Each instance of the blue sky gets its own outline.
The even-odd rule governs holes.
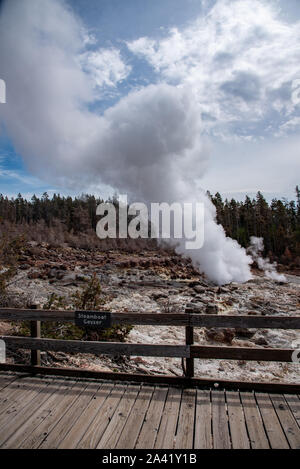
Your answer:
[[[300,5],[298,0],[281,1],[263,0],[150,0],[26,0],[22,2],[7,0],[0,11],[0,78],[5,79],[7,90],[7,103],[0,105],[0,192],[12,196],[22,193],[27,197],[45,192],[77,195],[86,190],[106,196],[116,190],[127,191],[137,184],[136,196],[151,197],[150,184],[154,182],[158,169],[162,181],[169,175],[187,174],[173,184],[180,188],[194,178],[202,188],[215,192],[219,191],[226,197],[244,198],[245,194],[253,195],[261,189],[269,200],[274,196],[293,198],[295,185],[299,184],[300,72]],[[182,117],[180,105],[185,102],[190,115]],[[141,141],[153,150],[141,150]],[[178,141],[174,139],[173,133],[183,132]],[[168,134],[161,136],[161,128],[168,128]],[[148,179],[140,174],[141,168],[149,175]],[[169,110],[162,119],[165,108]]]

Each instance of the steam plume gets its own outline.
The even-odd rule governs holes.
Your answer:
[[[151,202],[202,201],[205,205],[205,246],[197,251],[184,252],[183,243],[177,248],[180,253],[191,257],[195,265],[216,283],[221,284],[233,281],[244,282],[251,278],[250,268],[251,258],[237,242],[225,236],[223,228],[215,222],[215,208],[198,184],[206,168],[208,151],[205,144],[201,139],[201,112],[193,91],[187,86],[178,87],[165,84],[150,85],[130,93],[101,115],[88,109],[95,99],[92,76],[83,67],[81,59],[85,53],[82,36],[83,26],[62,1],[56,0],[8,0],[3,5],[0,20],[0,54],[1,74],[7,84],[7,104],[0,109],[0,117],[18,152],[23,156],[29,169],[43,178],[66,187],[77,188],[79,193],[86,187],[108,184],[123,193],[127,192],[136,200]]]
[[[286,278],[283,274],[279,274],[276,270],[276,263],[271,264],[269,258],[262,258],[262,255],[264,248],[263,238],[260,238],[253,236],[249,239],[251,244],[248,250],[251,255],[253,259],[257,264],[260,269],[264,271],[266,277],[272,280],[275,280],[281,282],[287,282]]]

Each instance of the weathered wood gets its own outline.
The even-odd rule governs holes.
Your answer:
[[[196,404],[195,427],[195,434],[194,449],[212,449],[212,423],[211,406],[210,391],[201,390],[197,390]]]
[[[278,394],[272,395],[271,393],[270,397],[280,422],[290,446],[293,449],[300,449],[300,429],[283,396]]]
[[[22,443],[33,434],[36,435],[36,429],[42,424],[45,418],[51,416],[51,412],[55,409],[58,403],[64,398],[64,394],[74,385],[74,382],[64,382],[60,383],[55,392],[48,396],[48,399],[44,400],[31,416],[23,420],[23,422],[4,444],[2,448],[9,448],[14,449],[22,447]],[[34,439],[28,442],[28,446],[26,447],[32,448],[31,443],[33,443]],[[40,396],[40,392],[37,398],[37,400]],[[37,434],[39,434],[38,430]]]
[[[9,384],[16,380],[18,376],[14,374],[10,374],[6,373],[5,374],[1,374],[0,379],[0,391],[7,387]]]
[[[205,388],[218,387],[221,389],[270,392],[279,392],[289,394],[295,394],[300,393],[300,384],[295,384],[271,382],[264,382],[220,380],[207,378],[188,378],[166,375],[152,375],[111,372],[84,370],[77,368],[33,367],[29,365],[13,364],[0,364],[0,370],[14,371],[21,373],[29,373],[33,375],[65,376],[66,377],[103,380],[117,381],[121,381],[133,383],[143,383],[164,385],[168,384],[172,386],[184,388],[189,387],[200,387]]]
[[[19,410],[19,404],[23,405],[35,396],[40,390],[41,386],[48,386],[53,379],[52,378],[48,379],[41,379],[34,377],[27,377],[19,380],[19,378],[12,382],[0,392],[0,420],[6,418],[6,414],[11,414],[16,415]]]
[[[81,439],[77,445],[77,448],[82,449],[92,449],[97,447],[97,445],[113,416],[119,403],[127,389],[127,387],[123,385],[116,385],[112,390],[110,394],[101,407],[100,412],[96,413],[93,419],[88,428]]]
[[[273,406],[268,394],[255,393],[255,396],[264,425],[265,430],[271,447],[273,449],[289,449],[289,445],[286,438]]]
[[[166,357],[189,357],[189,346],[171,345],[134,344],[107,342],[85,341],[70,340],[44,339],[35,339],[27,337],[0,336],[0,339],[4,340],[8,346],[15,346],[15,347],[35,350],[52,351],[64,351],[70,353],[85,353],[123,355],[153,356]]]
[[[113,449],[116,445],[123,430],[126,423],[128,417],[135,402],[137,397],[140,390],[140,386],[128,386],[125,393],[122,397],[117,409],[103,434],[97,446],[97,449],[102,448]]]
[[[214,315],[198,314],[190,312],[189,314],[181,313],[158,313],[154,312],[146,313],[120,312],[112,312],[111,315],[112,324],[150,325],[181,326],[206,327],[223,327],[234,328],[238,327],[249,328],[292,329],[300,329],[300,316],[267,316],[223,315]],[[18,321],[31,320],[49,321],[58,322],[74,322],[75,318],[75,311],[57,310],[19,309],[15,308],[0,308],[0,320]]]
[[[41,382],[40,386],[37,386],[34,392],[24,393],[24,392],[20,395],[20,399],[12,410],[13,414],[7,409],[6,414],[1,417],[1,426],[0,437],[1,447],[6,448],[15,448],[26,436],[28,431],[30,432],[32,429],[31,425],[34,421],[35,417],[35,412],[46,402],[52,397],[55,396],[58,390],[62,385],[62,383],[56,384],[53,381],[53,387],[48,383]],[[25,426],[27,426],[27,432],[25,430]],[[15,417],[12,419],[12,414]]]
[[[194,376],[194,359],[192,358],[186,358],[186,362],[185,373],[186,377],[191,378]],[[186,345],[192,345],[194,342],[194,328],[191,326],[186,326],[185,329],[185,333]],[[189,315],[188,311],[185,313]]]
[[[261,361],[269,361],[292,362],[292,355],[294,351],[293,349],[279,349],[261,348],[231,347],[223,346],[225,347],[207,346],[197,346],[190,346],[191,356],[195,358],[210,359],[227,359],[238,360]]]
[[[137,449],[152,449],[154,445],[157,435],[167,394],[168,390],[167,388],[156,388],[154,391],[147,413],[135,447]]]
[[[30,325],[31,335],[32,338],[40,338],[41,336],[41,322],[39,321],[31,321]],[[31,352],[31,365],[34,366],[39,366],[41,365],[41,361],[40,350],[32,349]]]
[[[240,401],[240,397],[238,392],[227,391],[226,396],[227,408],[231,440],[233,449],[250,449],[250,444],[247,432],[243,410],[242,405]]]
[[[143,386],[134,405],[128,418],[126,422],[126,431],[122,432],[116,446],[117,449],[135,448],[136,443],[147,411],[151,400],[154,389],[149,386]]]
[[[290,409],[294,416],[300,428],[300,400],[298,396],[294,395],[285,395],[285,398],[288,404]]]
[[[254,449],[269,449],[270,447],[264,428],[263,422],[253,393],[241,392],[240,395],[243,407],[246,423],[247,428],[249,436],[251,448]]]
[[[300,448],[300,428],[297,423],[298,407],[298,395],[274,395],[237,392],[211,391],[169,388],[138,386],[124,384],[100,383],[57,378],[48,380],[36,377],[32,378],[20,373],[15,381],[11,381],[8,386],[15,396],[14,401],[6,411],[2,413],[1,395],[7,392],[6,387],[0,393],[0,447],[5,448],[56,448],[60,447],[75,448],[105,448],[111,450],[116,447],[124,449],[145,448],[168,449],[177,447],[182,450],[213,447],[218,448],[246,448],[251,442],[251,448]]]
[[[19,447],[24,449],[29,448],[34,449],[38,448],[48,434],[55,426],[67,411],[70,409],[85,386],[84,382],[79,382],[72,385],[68,385],[63,389],[56,393],[56,399],[52,401],[52,406],[50,407],[48,401],[46,410],[39,410],[39,424],[22,442]]]
[[[226,410],[225,395],[224,391],[212,391],[211,395],[212,403],[212,421],[213,443],[213,449],[231,449],[231,444],[229,431],[228,420]]]
[[[181,404],[177,430],[174,448],[179,449],[184,448],[191,449],[193,448],[194,428],[195,405],[196,393],[196,389],[187,389],[183,391]]]
[[[79,341],[69,340],[45,339],[38,339],[26,337],[0,336],[0,339],[4,340],[8,346],[13,346],[19,348],[28,348],[32,350],[57,351],[64,351],[70,353],[118,354],[123,355],[156,356],[167,357],[180,357],[210,359],[224,359],[262,361],[292,362],[293,349],[246,348],[244,347],[229,347],[199,346],[193,345],[189,346],[177,345],[147,344],[129,344],[110,342]]]
[[[62,449],[67,449],[74,448],[77,446],[97,414],[102,413],[102,407],[106,401],[109,397],[114,388],[114,384],[104,383],[101,387],[96,393],[93,399],[89,403],[88,405],[81,414],[65,437],[61,441],[57,447],[57,448]]]
[[[82,391],[78,396],[77,399],[69,410],[62,417],[51,430],[52,431],[47,430],[47,434],[44,438],[42,442],[39,446],[39,449],[56,449],[61,441],[65,438],[77,420],[94,397],[100,387],[99,383],[85,383],[85,387]]]
[[[0,320],[17,321],[35,321],[39,320],[43,321],[64,322],[74,322],[74,311],[56,310],[49,310],[29,309],[7,308],[0,308]]]
[[[175,437],[178,419],[182,393],[181,389],[170,388],[168,393],[166,402],[156,440],[154,448],[158,448],[171,449],[174,447]]]
[[[208,315],[190,314],[190,325],[197,327],[205,327],[246,328],[251,328],[258,329],[262,328],[275,329],[300,329],[300,316],[256,316],[234,315]]]

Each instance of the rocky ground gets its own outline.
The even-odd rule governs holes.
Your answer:
[[[148,251],[129,253],[115,251],[103,252],[97,251],[90,252],[68,247],[52,248],[45,244],[32,243],[21,259],[17,275],[11,281],[9,287],[10,297],[15,298],[16,305],[43,307],[52,293],[63,299],[62,304],[68,304],[68,298],[85,285],[94,273],[100,278],[105,303],[104,307],[114,311],[154,312],[183,312],[188,304],[190,308],[212,314],[261,315],[300,315],[300,277],[288,275],[286,284],[266,279],[259,270],[253,273],[253,279],[244,284],[232,283],[223,287],[215,286],[196,271],[188,261],[167,251]],[[300,374],[300,364],[290,364],[217,360],[195,360],[195,376],[221,379],[250,380],[256,381],[299,382]],[[77,366],[88,369],[136,372],[150,374],[154,373],[182,375],[181,359],[134,357],[107,357],[103,356],[54,354],[43,353],[43,362],[48,365],[61,366]],[[195,333],[195,343],[227,346],[300,348],[300,331],[232,329],[216,329],[196,328]],[[184,327],[135,326],[125,340],[129,343],[153,343],[184,344]],[[0,323],[0,334],[12,334],[14,329],[9,323]],[[25,357],[10,356],[9,360],[21,361]]]

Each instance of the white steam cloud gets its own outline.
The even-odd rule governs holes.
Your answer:
[[[191,256],[195,265],[216,283],[221,284],[233,281],[244,282],[251,278],[250,268],[251,258],[236,242],[226,236],[222,227],[215,222],[215,207],[198,186],[207,164],[207,148],[201,137],[201,110],[194,93],[187,84],[179,87],[168,84],[149,85],[139,90],[133,91],[101,115],[91,109],[95,96],[95,77],[101,82],[97,67],[112,67],[111,71],[107,70],[103,82],[107,86],[114,86],[117,80],[123,80],[130,67],[121,64],[121,57],[113,51],[98,50],[103,57],[93,55],[88,59],[86,32],[80,22],[61,0],[9,0],[3,3],[0,19],[0,75],[7,83],[7,104],[0,107],[0,117],[5,130],[12,139],[16,149],[24,158],[29,169],[45,179],[67,187],[77,188],[79,192],[90,185],[110,184],[122,193],[127,192],[136,200],[151,202],[205,202],[205,238],[204,247],[197,251],[185,252],[183,244],[178,247],[180,253]],[[93,64],[92,71],[82,67],[82,56],[87,64]],[[106,61],[109,55],[112,61]]]
[[[283,274],[279,274],[276,270],[276,263],[271,264],[269,258],[262,258],[262,255],[264,248],[263,238],[260,238],[253,236],[250,239],[250,246],[248,250],[251,255],[253,259],[257,264],[260,269],[264,271],[266,277],[272,280],[275,280],[281,282],[287,282],[286,278]]]

